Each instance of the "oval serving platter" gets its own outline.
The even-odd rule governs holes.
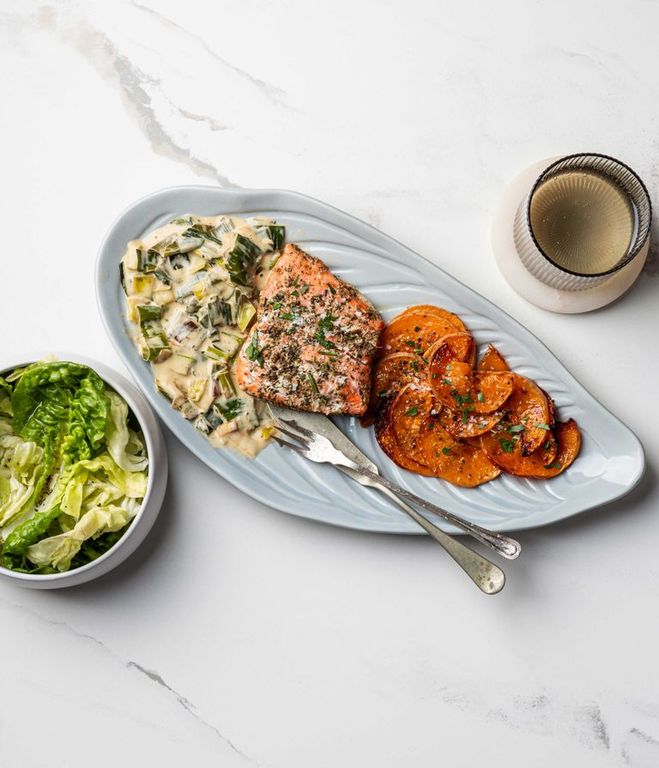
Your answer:
[[[416,524],[376,491],[360,486],[330,466],[314,464],[271,444],[253,461],[227,450],[217,450],[156,391],[149,365],[143,361],[129,335],[125,299],[119,280],[119,266],[126,244],[181,214],[215,215],[221,213],[270,216],[286,226],[286,238],[322,259],[336,274],[357,286],[378,308],[386,321],[411,304],[437,304],[459,314],[480,345],[494,343],[514,370],[533,379],[553,396],[563,419],[575,417],[583,433],[581,455],[568,471],[549,482],[504,476],[475,489],[458,488],[440,480],[417,476],[395,466],[378,447],[372,428],[362,429],[356,419],[340,418],[336,422],[388,477],[453,512],[493,530],[510,531],[545,525],[621,498],[635,486],[644,472],[643,446],[632,432],[592,397],[536,337],[496,306],[408,248],[366,224],[330,206],[303,195],[287,191],[227,189],[203,186],[165,188],[140,200],[123,212],[112,226],[101,247],[96,268],[97,297],[104,324],[112,342],[137,383],[164,423],[190,450],[218,474],[258,501],[288,513],[348,528],[395,533],[423,533]],[[446,523],[440,523],[446,531],[458,532]]]

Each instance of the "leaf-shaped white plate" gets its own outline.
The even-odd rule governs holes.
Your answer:
[[[630,491],[642,476],[645,456],[636,436],[591,396],[540,341],[507,314],[417,254],[363,222],[309,197],[286,191],[235,190],[201,186],[168,188],[143,198],[120,215],[101,246],[96,273],[97,295],[103,321],[112,341],[136,381],[165,424],[193,452],[220,475],[257,500],[288,513],[346,527],[391,533],[419,533],[421,529],[382,496],[351,481],[332,467],[313,464],[272,444],[255,460],[244,459],[228,450],[216,450],[155,391],[152,374],[129,338],[124,298],[119,279],[119,264],[127,242],[184,213],[207,215],[222,213],[271,216],[286,226],[286,237],[323,260],[338,275],[357,286],[375,304],[387,320],[411,304],[437,304],[459,314],[479,344],[494,343],[514,370],[537,381],[555,400],[562,418],[575,417],[583,433],[583,445],[579,458],[567,472],[548,482],[503,476],[476,489],[460,489],[440,480],[421,477],[397,468],[378,447],[371,429],[363,430],[355,419],[341,418],[337,423],[379,466],[382,472],[411,490],[472,521],[495,530],[508,531],[544,525],[611,501]]]

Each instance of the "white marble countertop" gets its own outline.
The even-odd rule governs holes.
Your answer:
[[[364,219],[420,252],[510,312],[541,338],[589,390],[639,434],[647,452],[649,472],[637,491],[617,504],[559,525],[521,535],[524,557],[508,567],[508,586],[495,599],[482,596],[431,540],[341,531],[282,515],[251,500],[214,475],[170,437],[171,480],[162,516],[148,542],[127,565],[97,584],[55,593],[36,593],[0,583],[2,690],[0,705],[0,763],[25,766],[211,765],[274,768],[474,766],[483,758],[492,766],[659,766],[659,517],[657,416],[659,279],[656,256],[623,301],[587,316],[554,316],[527,304],[510,290],[496,270],[489,245],[490,215],[507,179],[538,158],[583,150],[607,152],[629,163],[647,182],[656,206],[659,183],[658,5],[650,2],[429,2],[356,2],[149,0],[129,3],[10,2],[0,11],[2,209],[8,221],[0,272],[3,357],[21,356],[30,349],[76,350],[123,369],[104,333],[95,304],[92,275],[97,246],[114,216],[137,197],[164,186],[191,183],[288,188],[310,194]]]

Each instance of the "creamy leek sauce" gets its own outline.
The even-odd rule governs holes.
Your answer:
[[[141,240],[129,242],[122,261],[122,281],[126,295],[133,338],[144,359],[150,361],[157,389],[217,447],[228,446],[242,455],[253,457],[267,444],[272,427],[263,405],[239,389],[232,374],[233,362],[255,317],[258,294],[283,244],[284,228],[269,218],[244,219],[230,216],[201,217],[185,215],[151,232]]]

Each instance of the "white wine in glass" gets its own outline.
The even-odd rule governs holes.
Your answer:
[[[596,275],[612,269],[626,256],[635,238],[638,226],[638,214],[629,194],[613,180],[605,175],[589,169],[570,170],[566,169],[548,177],[538,185],[530,201],[529,216],[531,229],[537,243],[548,259],[561,269],[584,275]]]

